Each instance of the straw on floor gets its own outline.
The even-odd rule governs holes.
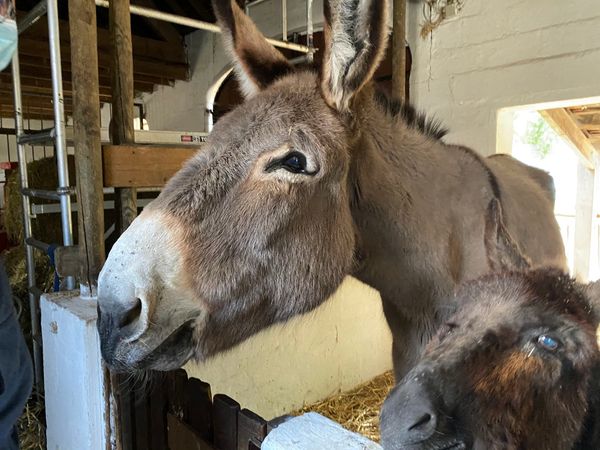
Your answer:
[[[323,415],[339,423],[347,429],[361,434],[374,441],[379,442],[379,415],[382,403],[387,395],[394,385],[394,377],[391,371],[383,374],[366,383],[359,386],[350,391],[334,395],[322,401],[308,405],[293,414],[299,414],[312,411]]]

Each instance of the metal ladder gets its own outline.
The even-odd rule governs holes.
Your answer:
[[[40,311],[39,302],[42,292],[36,284],[34,250],[39,250],[47,254],[52,246],[32,237],[32,217],[30,199],[34,198],[58,200],[60,204],[63,246],[73,246],[73,236],[71,214],[71,195],[75,194],[69,183],[65,129],[65,118],[64,107],[57,0],[41,0],[18,24],[19,35],[46,14],[48,21],[53,103],[54,127],[33,133],[25,133],[23,121],[21,87],[18,50],[11,61],[14,96],[15,127],[23,209],[24,238],[26,251],[26,264],[27,268],[35,380],[38,391],[43,391],[43,378],[42,347],[40,329]],[[59,185],[56,190],[42,190],[29,188],[25,147],[54,143]],[[74,281],[71,276],[64,279],[64,289],[74,289]]]

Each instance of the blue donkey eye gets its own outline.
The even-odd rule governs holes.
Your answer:
[[[549,351],[553,351],[557,350],[559,346],[559,342],[555,339],[547,335],[540,335],[537,340],[538,344],[545,349]]]

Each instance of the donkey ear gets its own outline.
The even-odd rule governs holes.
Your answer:
[[[501,204],[498,199],[494,198],[490,202],[486,211],[484,237],[484,243],[491,272],[518,270],[525,270],[530,268],[531,264],[528,258],[522,252],[517,242],[513,239],[504,223]]]
[[[234,61],[234,70],[240,83],[244,96],[248,98],[265,88],[278,78],[292,71],[292,67],[284,56],[270,44],[266,41],[264,36],[248,16],[240,9],[235,0],[212,0],[213,9],[223,34],[225,47]]]
[[[350,102],[355,95],[372,77],[384,55],[388,37],[387,22],[388,0],[325,0],[324,49],[324,57],[321,78],[321,88],[324,98],[330,106],[342,112],[347,112],[350,108]]]

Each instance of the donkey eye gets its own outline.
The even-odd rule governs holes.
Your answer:
[[[293,173],[302,173],[306,171],[306,159],[304,155],[298,152],[291,152],[284,157],[281,161],[281,167]]]
[[[272,172],[283,169],[290,173],[308,175],[313,176],[318,172],[318,168],[312,170],[307,167],[307,160],[305,155],[297,151],[291,151],[282,157],[270,161],[265,168],[265,172]]]
[[[538,337],[537,340],[538,345],[544,349],[553,352],[557,350],[560,344],[558,340],[553,338],[553,337],[546,335],[543,334]]]

